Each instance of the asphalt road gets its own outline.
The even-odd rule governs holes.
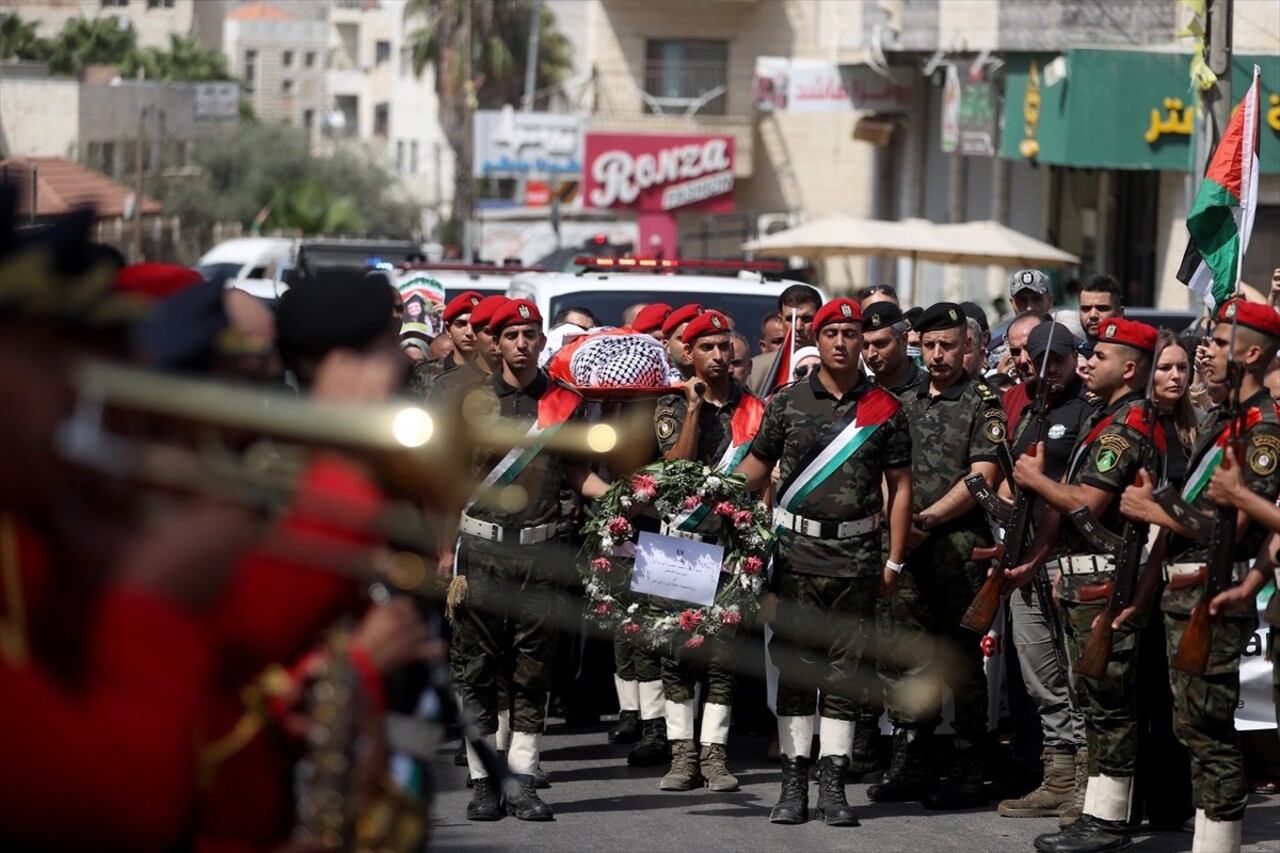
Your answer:
[[[658,781],[667,768],[634,769],[624,763],[629,746],[610,746],[604,738],[608,725],[569,729],[554,718],[543,742],[543,766],[550,774],[553,788],[539,792],[556,813],[555,823],[525,823],[510,817],[491,823],[469,822],[464,815],[471,791],[465,787],[466,770],[451,763],[456,741],[445,742],[434,770],[439,788],[430,847],[450,851],[646,851],[658,853],[703,853],[707,851],[908,851],[924,853],[935,851],[1032,851],[1035,836],[1056,830],[1056,819],[1011,819],[998,817],[993,803],[988,809],[945,813],[927,812],[918,804],[869,804],[865,796],[866,784],[848,785],[849,801],[859,809],[860,828],[834,828],[812,821],[802,826],[776,826],[766,819],[780,789],[780,766],[765,759],[766,738],[731,738],[728,766],[742,782],[741,792],[715,795],[705,789],[676,793],[658,791]],[[1254,796],[1245,817],[1243,849],[1249,853],[1280,852],[1280,797]],[[1144,828],[1134,834],[1136,853],[1173,853],[1192,849],[1190,832],[1149,832]],[[811,806],[817,795],[816,784],[810,788]]]

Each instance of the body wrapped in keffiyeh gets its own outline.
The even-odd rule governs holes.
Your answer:
[[[553,356],[549,365],[551,375],[572,385],[586,395],[598,398],[648,396],[670,391],[669,374],[670,366],[665,346],[651,336],[620,329],[598,331],[571,341]]]

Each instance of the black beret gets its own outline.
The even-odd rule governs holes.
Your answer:
[[[975,303],[971,301],[960,302],[960,307],[966,316],[977,321],[982,331],[989,331],[989,320],[985,311]]]
[[[914,306],[906,311],[903,316],[909,325],[909,328],[914,329],[920,317],[925,309],[921,306]]]
[[[947,330],[967,325],[967,317],[959,305],[949,302],[939,302],[925,309],[919,318],[913,325],[914,329],[922,334],[933,331]]]
[[[888,328],[904,319],[904,315],[899,306],[891,302],[874,302],[863,310],[863,330],[876,330]]]
[[[279,302],[276,320],[278,343],[281,350],[304,356],[321,357],[336,348],[360,348],[391,328],[394,297],[391,288],[365,278],[363,271],[335,272],[327,273],[289,289]]]

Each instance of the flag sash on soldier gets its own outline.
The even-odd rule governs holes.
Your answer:
[[[856,406],[856,417],[846,426],[792,479],[779,500],[779,506],[792,512],[813,491],[844,464],[898,408],[897,400],[886,393],[882,399],[885,404],[880,406],[868,405],[869,399]]]
[[[714,467],[727,474],[732,473],[745,457],[758,430],[764,409],[764,403],[758,398],[744,392],[730,422],[730,439],[727,447]],[[705,505],[701,505],[693,509],[683,510],[672,519],[671,526],[685,532],[690,532],[696,529],[706,517],[711,509]]]
[[[1225,446],[1231,434],[1231,427],[1229,423],[1217,438],[1212,449],[1206,453],[1188,477],[1182,493],[1183,499],[1189,503],[1194,502],[1206,486],[1221,463]],[[1245,414],[1245,421],[1243,432],[1247,432],[1261,421],[1261,410],[1255,407],[1248,410]]]
[[[581,399],[576,393],[554,384],[538,402],[538,418],[524,435],[529,444],[525,447],[514,447],[492,468],[480,485],[475,494],[464,508],[464,512],[468,511],[496,485],[509,485],[519,476],[572,414]]]

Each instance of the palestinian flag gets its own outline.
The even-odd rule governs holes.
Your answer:
[[[1255,66],[1252,86],[1233,115],[1213,155],[1187,220],[1190,239],[1177,278],[1201,296],[1212,311],[1236,292],[1253,225],[1258,195],[1259,76],[1259,67]]]
[[[761,396],[766,398],[770,396],[781,387],[793,381],[791,374],[791,364],[796,345],[793,322],[787,322],[785,331],[786,343],[777,350],[775,357],[766,373],[764,382],[759,386]],[[794,309],[791,315],[794,319]]]

